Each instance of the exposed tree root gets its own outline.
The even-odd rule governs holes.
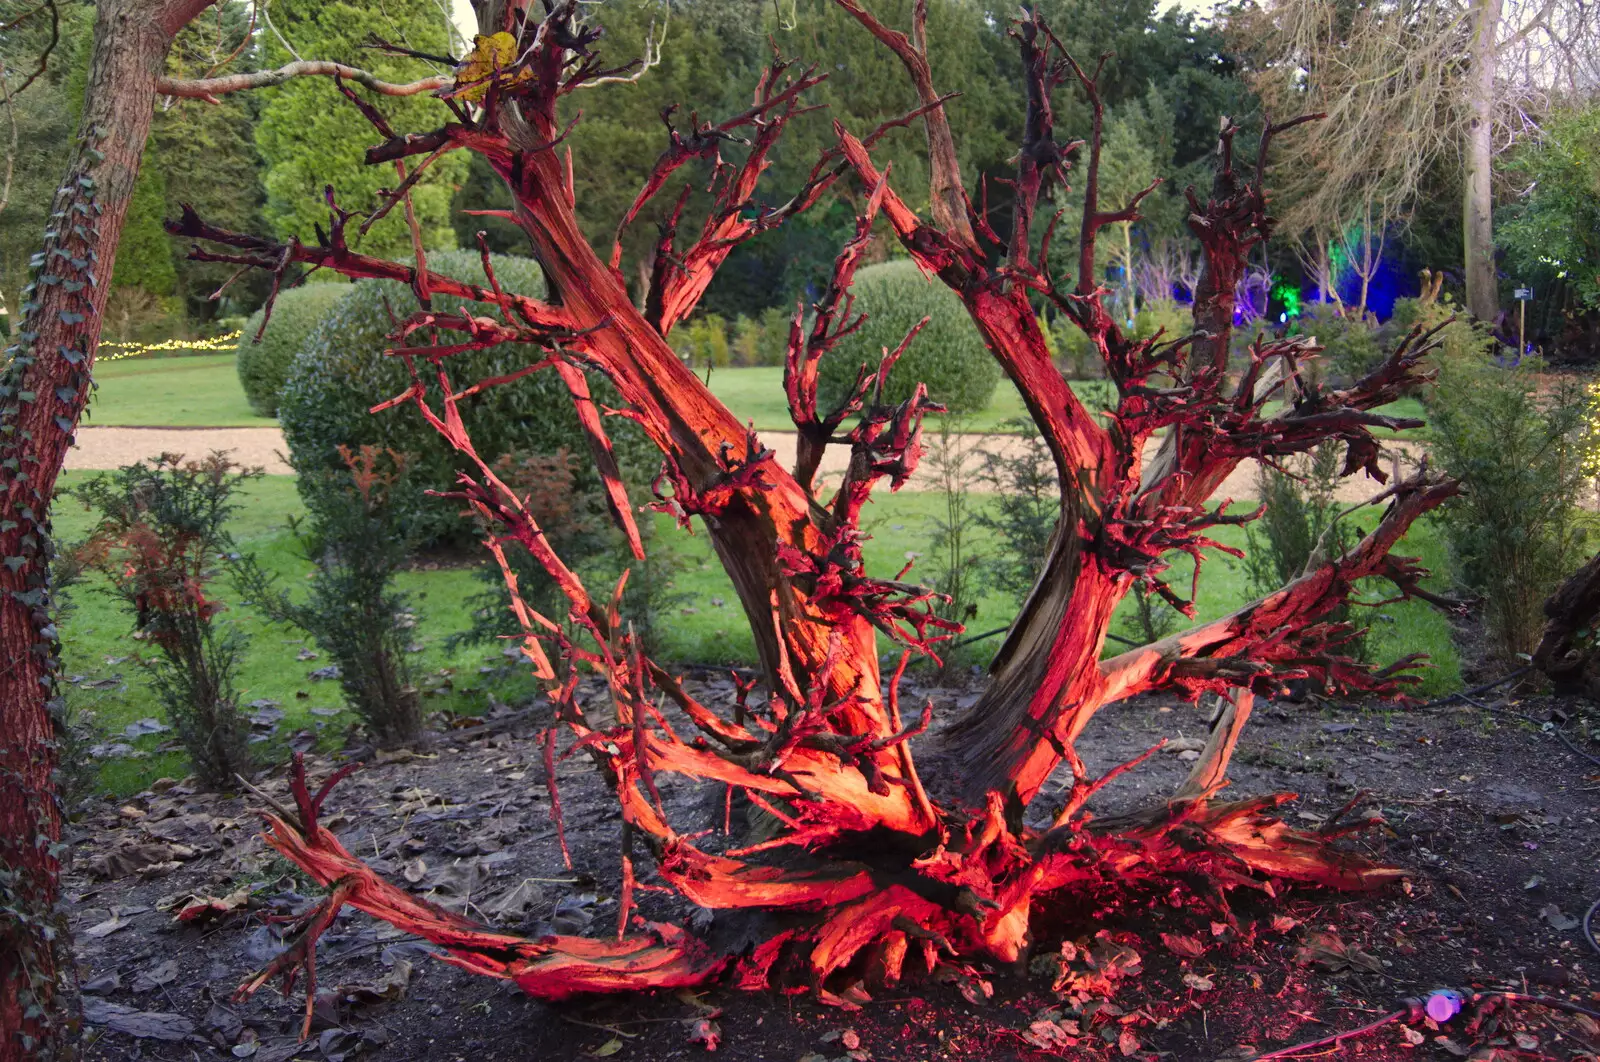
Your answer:
[[[326,830],[318,830],[313,838],[276,815],[268,814],[266,842],[320,884],[332,888],[329,896],[315,910],[324,928],[340,906],[347,904],[446,949],[439,958],[473,972],[515,981],[530,994],[555,1000],[579,993],[679,987],[697,984],[720,972],[726,964],[680,928],[646,923],[643,932],[615,942],[563,935],[529,939],[498,933],[410,894],[385,880],[349,852]],[[252,993],[271,976],[304,966],[308,973],[308,992],[314,992],[314,934],[299,939],[289,952],[241,986],[241,993]]]
[[[315,940],[346,903],[444,949],[439,959],[473,972],[514,981],[527,993],[543,998],[699,985],[730,975],[740,988],[825,989],[836,975],[881,986],[900,980],[907,957],[916,957],[926,973],[947,961],[1017,962],[1031,947],[1030,920],[1036,909],[1077,896],[1171,880],[1206,881],[1218,897],[1239,886],[1275,893],[1274,878],[1347,890],[1368,890],[1396,880],[1401,872],[1334,849],[1331,836],[1292,830],[1273,813],[1292,793],[1232,802],[1179,801],[1149,814],[1013,835],[1005,827],[986,844],[962,854],[941,846],[899,869],[845,871],[837,864],[814,876],[707,857],[690,873],[661,866],[662,876],[711,908],[815,909],[812,925],[776,933],[748,955],[718,955],[680,927],[638,919],[614,941],[558,934],[532,939],[498,932],[410,894],[380,876],[316,823],[313,804],[303,799],[299,815],[266,812],[266,843],[331,892],[304,916],[288,950],[239,987],[243,996],[282,973],[287,991],[299,969],[306,972],[308,1005],[315,992]],[[752,905],[748,880],[751,876],[786,885]],[[304,793],[303,766],[297,757],[292,789]]]

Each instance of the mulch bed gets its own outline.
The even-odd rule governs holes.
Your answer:
[[[1600,961],[1577,924],[1600,893],[1600,769],[1529,723],[1460,705],[1396,711],[1269,702],[1260,706],[1234,761],[1234,795],[1298,791],[1290,816],[1312,829],[1365,791],[1356,809],[1379,808],[1388,825],[1354,844],[1412,873],[1404,887],[1365,897],[1288,888],[1275,899],[1240,889],[1231,895],[1237,929],[1175,892],[1066,900],[1039,922],[1034,960],[1025,968],[984,971],[981,981],[916,977],[852,1011],[824,1004],[811,994],[744,993],[728,988],[546,1004],[429,958],[426,946],[348,909],[322,941],[313,1039],[301,1044],[302,986],[285,999],[272,986],[234,1004],[233,989],[281,948],[279,916],[303,910],[316,891],[259,841],[253,800],[165,782],[128,800],[93,804],[75,825],[67,887],[82,974],[90,1059],[463,1060],[612,1058],[629,1062],[713,1056],[747,1060],[1102,1058],[1233,1059],[1365,1024],[1393,1009],[1396,1000],[1443,986],[1515,988],[1600,1008]],[[581,757],[559,767],[572,870],[564,866],[546,793],[534,710],[473,729],[444,732],[427,752],[383,757],[340,785],[324,813],[348,848],[442,905],[525,934],[615,932],[619,821],[615,803]],[[1460,1019],[1441,1027],[1392,1025],[1310,1057],[1378,1059],[1576,1059],[1600,1054],[1600,1027],[1524,1004],[1472,1035]],[[1163,737],[1205,734],[1200,710],[1168,699],[1144,698],[1104,709],[1079,747],[1097,771],[1125,761]],[[1164,752],[1096,797],[1102,814],[1145,804],[1181,781],[1188,764]],[[671,896],[645,895],[645,916],[686,923],[728,949],[760,937],[748,919],[715,919]],[[662,796],[678,829],[721,829],[723,793],[662,777]],[[1514,706],[1529,716],[1597,714],[1592,706],[1533,697]],[[1083,975],[1089,955],[1117,957],[1119,979]],[[929,689],[945,720],[974,693]],[[699,694],[732,701],[731,681],[707,678]],[[939,772],[932,753],[919,756],[926,777]],[[314,779],[334,766],[326,756],[311,765]],[[263,786],[283,795],[281,768]],[[1061,941],[1079,958],[1063,964]]]

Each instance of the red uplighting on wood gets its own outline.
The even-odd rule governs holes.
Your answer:
[[[1338,826],[1311,835],[1286,826],[1274,811],[1289,795],[1221,802],[1230,757],[1256,697],[1306,677],[1333,689],[1398,694],[1415,660],[1377,671],[1340,653],[1350,628],[1327,621],[1360,579],[1382,577],[1410,596],[1426,572],[1390,551],[1414,521],[1457,489],[1427,468],[1379,495],[1388,504],[1364,539],[1232,614],[1116,656],[1103,657],[1114,609],[1127,593],[1156,593],[1192,617],[1191,593],[1165,582],[1168,555],[1221,549],[1209,530],[1259,516],[1208,500],[1241,460],[1273,461],[1335,439],[1347,447],[1346,471],[1384,479],[1371,429],[1419,426],[1375,411],[1426,380],[1432,335],[1414,331],[1369,375],[1345,389],[1318,389],[1300,378],[1311,340],[1257,338],[1242,373],[1228,371],[1234,291],[1251,249],[1270,234],[1262,161],[1274,138],[1307,118],[1269,126],[1249,167],[1233,158],[1234,125],[1221,129],[1213,188],[1188,192],[1189,224],[1205,255],[1189,335],[1133,339],[1110,314],[1094,273],[1094,241],[1103,226],[1137,217],[1138,201],[1102,206],[1097,189],[1102,117],[1095,72],[1078,67],[1036,12],[1014,26],[1029,91],[1007,234],[969,201],[928,64],[923,4],[908,35],[887,27],[852,0],[838,2],[901,60],[921,99],[917,110],[863,136],[843,127],[791,200],[771,207],[754,196],[770,152],[823,75],[774,58],[746,111],[718,124],[666,114],[667,146],[618,232],[691,161],[711,165],[713,206],[693,238],[684,235],[688,184],[661,231],[642,308],[628,295],[618,245],[598,252],[581,236],[560,97],[606,73],[576,0],[558,0],[541,19],[507,3],[495,28],[517,38],[514,66],[441,92],[455,119],[430,133],[396,134],[368,107],[382,141],[366,154],[377,165],[471,150],[493,166],[516,202],[507,216],[524,231],[549,280],[549,302],[501,290],[485,250],[486,287],[431,272],[420,244],[410,265],[360,255],[345,242],[351,217],[328,191],[329,225],[314,246],[218,230],[187,209],[171,230],[220,247],[194,257],[268,269],[280,280],[297,265],[407,283],[419,301],[393,333],[412,385],[373,407],[411,406],[465,457],[471,468],[450,493],[482,516],[524,632],[523,649],[555,713],[542,751],[558,823],[557,759],[587,756],[616,796],[624,821],[621,909],[615,938],[518,938],[477,925],[388,884],[317,824],[319,805],[296,764],[295,805],[267,815],[267,843],[332,891],[305,919],[294,948],[240,991],[300,967],[313,977],[315,937],[345,903],[441,946],[450,962],[546,996],[692,985],[730,974],[745,988],[824,986],[844,976],[881,985],[942,963],[1013,962],[1029,950],[1031,916],[1054,896],[1181,875],[1271,891],[1274,878],[1356,890],[1392,880],[1396,873],[1334,849]],[[818,406],[817,360],[859,325],[848,290],[867,244],[886,227],[931,279],[956,291],[1047,442],[1060,478],[1061,515],[1042,576],[1010,632],[983,695],[945,734],[940,777],[921,778],[913,754],[929,725],[929,708],[899,702],[905,663],[959,631],[929,588],[865,570],[861,511],[876,488],[899,489],[918,468],[926,391],[890,407],[881,388],[905,345],[866,367],[839,408]],[[637,556],[644,550],[604,421],[614,415],[635,421],[663,455],[654,507],[705,526],[753,629],[768,699],[720,715],[647,655],[618,617],[619,586],[596,597],[554,551],[526,503],[475,450],[464,398],[536,371],[556,371],[570,391],[615,518]],[[809,207],[840,181],[859,185],[861,214],[819,301],[793,318],[783,380],[800,447],[790,470],[696,378],[667,342],[734,247]],[[1139,760],[1095,778],[1075,749],[1098,709],[1114,701],[1157,690],[1228,698],[1184,787],[1140,814],[1096,819],[1086,806],[1098,788]],[[781,824],[769,839],[719,852],[667,821],[656,781],[669,773],[740,791]],[[783,910],[787,926],[747,955],[720,957],[685,929],[639,918],[637,895],[663,886],[705,908]],[[1098,351],[1119,397],[1104,418],[1084,406],[1052,360],[1037,315],[1046,303],[1079,327]],[[905,203],[871,153],[882,133],[916,120],[926,125],[932,173],[930,220]],[[1071,175],[1085,190],[1076,280],[1051,275],[1047,245],[1062,218],[1035,215]],[[451,356],[507,341],[540,348],[525,370],[490,381],[455,380]],[[520,598],[506,550],[526,549],[562,591],[566,614],[545,617]],[[1094,129],[1085,144],[1055,140],[1050,97],[1064,85],[1088,96]],[[816,480],[826,447],[848,448],[850,464],[830,494]],[[474,298],[493,313],[434,313],[431,295]],[[604,676],[608,703],[578,704],[581,672]],[[622,405],[604,410],[590,396],[589,373],[608,381]],[[891,675],[880,670],[880,635],[904,649]],[[1071,779],[1056,793],[1045,784],[1064,764]]]

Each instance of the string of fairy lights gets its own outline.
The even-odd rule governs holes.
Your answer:
[[[1585,419],[1585,433],[1582,470],[1586,476],[1592,480],[1600,481],[1600,382],[1589,383],[1586,389],[1588,398]]]
[[[214,353],[235,350],[243,331],[235,331],[227,334],[198,340],[171,339],[156,343],[116,342],[102,342],[97,346],[96,361],[100,363],[170,353]]]

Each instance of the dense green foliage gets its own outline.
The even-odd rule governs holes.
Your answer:
[[[808,95],[824,109],[795,118],[771,159],[762,201],[780,204],[834,140],[833,120],[860,134],[916,105],[900,64],[831,0],[799,0],[765,8],[745,0],[605,0],[591,15],[605,29],[605,57],[618,63],[650,53],[660,59],[637,82],[611,84],[567,99],[567,116],[583,115],[567,141],[577,161],[578,212],[585,235],[604,247],[667,140],[659,114],[676,104],[675,122],[714,119],[743,110],[774,42],[782,54],[818,66],[828,79]],[[218,264],[191,263],[171,239],[164,255],[156,225],[185,201],[223,227],[310,236],[325,216],[323,188],[331,182],[346,209],[370,210],[398,177],[391,167],[367,167],[361,157],[375,133],[328,79],[304,78],[264,91],[226,95],[219,104],[171,100],[158,107],[139,197],[129,219],[108,322],[113,332],[153,337],[251,311],[264,295],[261,276],[246,275],[210,301],[230,272]],[[1100,81],[1108,116],[1101,181],[1106,206],[1116,206],[1155,176],[1166,180],[1142,205],[1142,220],[1103,232],[1095,268],[1132,318],[1136,299],[1128,271],[1193,245],[1184,227],[1184,187],[1205,188],[1218,119],[1225,114],[1242,125],[1236,154],[1251,156],[1259,114],[1232,12],[1207,21],[1142,0],[1047,0],[1043,11],[1070,51],[1084,61],[1112,52]],[[252,22],[246,0],[227,0],[183,32],[168,66],[174,76],[253,69],[299,57],[343,60],[402,82],[442,70],[466,48],[433,0],[377,4],[279,0],[235,55]],[[1593,159],[1597,122],[1593,108],[1560,113],[1546,122],[1543,137],[1509,156],[1502,243],[1517,274],[1574,311],[1597,305]],[[935,82],[961,93],[946,105],[969,191],[985,190],[992,225],[1004,232],[1009,222],[1009,177],[1023,113],[1019,63],[1006,31],[1013,12],[976,0],[951,0],[929,10]],[[63,38],[45,79],[16,101],[19,136],[14,194],[0,217],[0,289],[13,299],[70,150],[86,66],[92,4],[62,0]],[[704,299],[703,309],[732,323],[813,295],[852,223],[859,189],[846,179],[806,213],[736,249]],[[528,254],[526,237],[502,219],[456,213],[509,205],[504,188],[483,161],[454,152],[434,162],[413,197],[429,247],[471,246],[480,227],[498,253]],[[1385,254],[1418,265],[1439,265],[1460,242],[1457,176],[1444,165],[1402,231],[1391,232]],[[926,143],[916,124],[890,132],[873,153],[893,170],[896,190],[915,208],[927,207]],[[624,272],[636,293],[647,281],[649,249],[678,188],[674,182],[623,236]],[[426,95],[397,99],[367,94],[398,128],[426,131],[449,118],[442,104]],[[1056,92],[1057,139],[1064,143],[1088,133],[1088,110],[1070,82]],[[358,241],[362,250],[398,256],[407,252],[403,218],[396,211]],[[695,231],[708,204],[706,164],[693,163],[679,175],[692,189],[680,239]],[[26,25],[0,42],[12,82],[39,40]],[[1050,255],[1058,277],[1076,273],[1076,225],[1059,226]],[[1269,246],[1269,268],[1292,282],[1302,272],[1286,242]],[[911,0],[886,0],[872,9],[892,26],[908,25]],[[369,47],[373,35],[436,56],[438,61],[399,57]],[[1289,209],[1295,193],[1278,187],[1274,210]],[[1054,205],[1074,209],[1078,192],[1069,190]],[[730,364],[749,363],[735,348]]]
[[[394,326],[391,314],[415,303],[408,287],[394,282],[364,281],[355,284],[311,333],[292,365],[280,397],[279,416],[296,472],[343,469],[339,447],[375,446],[411,455],[412,482],[420,489],[450,490],[457,470],[469,467],[409,404],[370,414],[372,404],[400,393],[411,383],[403,360],[385,355]],[[491,464],[505,454],[549,454],[583,444],[568,392],[555,373],[540,372],[506,385],[492,387],[462,404],[480,455]],[[514,371],[543,356],[536,348],[510,344],[450,358],[449,371],[458,386]],[[458,502],[434,499],[417,515],[423,541],[471,537]],[[496,256],[492,264],[504,289],[538,297],[544,292],[540,271],[534,261]],[[478,253],[455,251],[430,256],[430,268],[446,276],[486,284]],[[625,462],[644,445],[628,423],[616,417],[607,422]],[[462,300],[434,296],[433,309],[448,313],[462,305]],[[475,313],[489,313],[489,306],[473,303]],[[594,482],[586,467],[582,486]],[[635,460],[635,471],[654,470]],[[603,395],[602,382],[592,385]]]
[[[1541,387],[1537,363],[1530,361],[1509,369],[1480,356],[1442,359],[1440,383],[1430,397],[1431,455],[1437,466],[1463,484],[1463,494],[1447,504],[1445,529],[1458,579],[1483,597],[1492,649],[1508,659],[1535,649],[1543,624],[1542,605],[1548,595],[1582,560],[1585,521],[1580,506],[1590,481],[1589,457],[1594,442],[1587,428],[1585,395],[1571,379],[1559,379],[1553,387]]]
[[[86,2],[61,3],[61,36],[45,73],[34,85],[12,99],[11,115],[16,123],[17,137],[9,195],[0,217],[0,290],[11,313],[16,315],[21,302],[19,291],[25,283],[29,258],[38,250],[51,208],[55,190],[65,174],[81,105],[83,82],[78,72],[85,64],[94,8]],[[35,17],[0,35],[0,56],[5,57],[7,86],[14,89],[22,79],[18,72],[31,72],[49,37],[49,21]],[[1,124],[9,141],[10,117]]]
[[[246,600],[271,620],[304,629],[335,664],[348,707],[364,722],[381,746],[413,743],[423,735],[420,702],[408,661],[410,633],[416,622],[406,596],[395,588],[395,578],[415,547],[417,491],[407,480],[406,457],[367,446],[358,451],[342,450],[345,469],[303,474],[298,485],[308,513],[307,520],[290,522],[303,558],[315,568],[303,601],[276,586],[276,577],[250,557],[239,560],[233,571]]]
[[[172,725],[202,780],[212,786],[230,786],[236,774],[249,772],[248,729],[238,709],[234,677],[246,642],[235,627],[215,619],[225,606],[209,590],[223,559],[235,551],[226,524],[238,508],[233,496],[240,486],[261,472],[241,470],[219,452],[202,461],[188,461],[169,453],[150,463],[138,462],[90,479],[73,492],[99,519],[87,540],[73,552],[78,563],[102,573],[134,622],[134,634],[155,651],[141,662]]]
[[[1600,104],[1561,114],[1546,122],[1540,139],[1514,154],[1509,167],[1524,190],[1498,229],[1498,237],[1527,278],[1559,279],[1570,285],[1585,308],[1600,311]]]
[[[1376,322],[1344,315],[1334,303],[1313,303],[1307,306],[1294,327],[1303,334],[1312,336],[1323,349],[1313,370],[1318,378],[1343,386],[1364,376],[1380,363],[1392,345],[1381,343]]]
[[[179,217],[183,204],[190,204],[213,224],[238,231],[265,232],[262,212],[264,164],[254,145],[254,124],[265,98],[260,92],[223,95],[215,105],[202,100],[178,100],[157,109],[151,135],[154,163],[160,168],[165,189],[164,217]],[[193,322],[213,322],[218,318],[246,314],[265,298],[270,278],[256,270],[231,280],[237,269],[227,264],[188,261],[189,242],[169,236],[183,310]],[[252,26],[248,3],[229,0],[182,30],[168,58],[168,73],[175,77],[202,77],[239,47]],[[258,65],[259,55],[247,45],[228,70],[248,70]],[[213,300],[212,294],[227,284],[221,295]]]
[[[1300,576],[1313,563],[1343,554],[1359,542],[1363,533],[1357,522],[1365,514],[1355,515],[1335,500],[1345,449],[1337,442],[1327,442],[1308,453],[1283,460],[1280,467],[1257,466],[1256,498],[1267,507],[1261,519],[1245,526],[1248,545],[1244,566],[1250,589],[1257,595],[1268,595]],[[1373,619],[1371,612],[1355,612],[1347,602],[1327,613],[1327,623],[1351,623],[1353,632],[1340,651],[1359,660],[1369,657],[1369,639],[1364,632]]]
[[[341,283],[312,283],[281,292],[275,301],[267,328],[256,341],[265,315],[260,309],[246,321],[237,347],[236,366],[241,383],[253,409],[262,416],[276,416],[280,393],[287,378],[291,364],[318,323],[349,290],[351,286]]]
[[[983,456],[984,464],[980,477],[984,487],[995,495],[993,503],[976,514],[977,525],[993,534],[1002,546],[983,560],[993,587],[1015,598],[1019,604],[1033,587],[1049,555],[1050,541],[1061,513],[1060,491],[1053,460],[1043,437],[1032,418],[1018,418],[1007,423],[1006,429],[1016,432],[1020,445],[1014,448],[986,450]]]
[[[137,287],[154,296],[172,295],[177,285],[177,275],[168,238],[162,226],[166,201],[166,184],[163,170],[153,148],[147,148],[133,192],[125,220],[112,276],[113,288]]]
[[[884,349],[894,350],[925,316],[930,319],[893,368],[883,398],[893,404],[908,398],[918,383],[926,384],[930,397],[958,413],[980,410],[988,403],[1000,378],[1000,368],[983,344],[975,325],[957,296],[945,286],[924,276],[913,261],[902,259],[864,268],[856,274],[854,311],[868,315],[863,325],[823,358],[819,373],[819,392],[824,403],[836,403],[850,392],[862,364],[876,365]]]
[[[255,307],[265,291],[264,277],[243,276],[218,300],[208,298],[235,270],[226,266],[186,261],[187,246],[166,235],[160,225],[187,201],[218,225],[245,230],[260,230],[261,164],[251,138],[258,97],[247,93],[222,97],[220,103],[175,100],[157,108],[119,248],[104,330],[112,338],[161,338],[186,331],[189,321],[202,322]],[[86,83],[94,5],[83,2],[61,3],[61,38],[43,77],[15,100],[19,142],[11,193],[0,219],[0,290],[13,299],[44,228],[54,189],[68,167]],[[250,25],[248,4],[231,0],[209,11],[180,33],[166,64],[171,76],[198,76],[230,56]],[[49,21],[32,19],[0,42],[12,84],[18,67],[31,69]],[[255,53],[247,47],[228,69],[251,70]]]
[[[1245,526],[1250,547],[1245,567],[1252,587],[1258,594],[1269,594],[1300,576],[1314,556],[1332,556],[1343,552],[1354,541],[1353,526],[1335,527],[1334,520],[1342,508],[1333,500],[1343,455],[1338,444],[1325,444],[1310,453],[1284,462],[1284,471],[1260,464],[1256,473],[1256,495],[1267,508],[1260,520]]]
[[[1450,297],[1435,301],[1409,298],[1396,300],[1391,318],[1383,326],[1380,339],[1386,350],[1390,350],[1409,332],[1418,326],[1430,330],[1439,328],[1433,340],[1438,344],[1436,358],[1442,362],[1461,361],[1477,362],[1495,355],[1501,349],[1488,324],[1471,319]]]
[[[280,234],[312,239],[315,225],[326,225],[325,186],[332,185],[344,210],[373,211],[380,189],[396,187],[400,179],[391,166],[366,166],[363,153],[378,134],[329,78],[297,78],[266,94],[254,135],[266,167],[266,218]],[[441,66],[386,54],[370,47],[373,36],[441,57],[453,49],[446,8],[430,0],[390,0],[381,4],[334,0],[276,0],[269,12],[273,31],[261,34],[264,63],[275,66],[301,56],[342,62],[368,70],[388,81],[409,82],[438,71]],[[454,186],[466,173],[466,160],[457,152],[436,160],[412,191],[412,203],[428,247],[448,247],[455,243],[449,208]],[[430,130],[451,118],[445,105],[425,94],[398,98],[367,95],[395,129],[414,131]],[[404,212],[395,210],[373,227],[359,243],[364,253],[395,257],[410,247]]]

